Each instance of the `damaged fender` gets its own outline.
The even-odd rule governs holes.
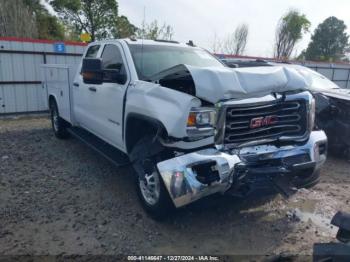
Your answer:
[[[198,107],[202,104],[199,99],[187,94],[163,87],[158,84],[143,81],[139,81],[128,90],[128,97],[127,95],[128,102],[126,106],[126,118],[132,113],[141,114],[148,117],[159,120],[164,126],[169,136],[180,138],[186,137],[187,133],[186,129],[188,114],[192,107]]]

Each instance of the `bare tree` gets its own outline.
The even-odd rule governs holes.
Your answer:
[[[171,40],[172,40],[174,34],[174,30],[172,26],[164,24],[163,25],[161,29],[161,32],[160,33],[161,39],[170,41]]]
[[[249,30],[249,29],[247,24],[240,24],[235,30],[232,34],[228,35],[224,41],[223,46],[225,53],[232,55],[242,55],[244,52],[246,47]]]
[[[163,25],[159,25],[158,21],[156,20],[155,20],[150,23],[146,23],[144,20],[142,23],[142,27],[137,30],[136,31],[136,36],[141,39],[151,39],[155,40],[156,39],[161,40],[165,40],[169,41],[172,40],[174,34],[174,30],[172,26],[164,23]]]
[[[235,53],[237,55],[241,55],[244,53],[246,46],[248,37],[249,29],[247,24],[241,24],[240,26],[236,28],[235,33],[236,46]]]
[[[223,46],[222,40],[218,37],[216,32],[214,32],[214,35],[211,41],[211,51],[214,53],[219,53],[223,52],[222,44]]]
[[[274,57],[280,59],[288,59],[291,55],[296,44],[302,37],[303,33],[308,32],[309,28],[311,24],[304,14],[300,14],[297,10],[291,10],[281,18],[276,29],[276,35],[274,53]]]
[[[234,55],[235,53],[235,42],[234,33],[231,34],[226,36],[223,40],[222,45],[222,49],[224,53],[230,55]]]
[[[16,0],[6,1],[0,0],[0,36],[24,37],[28,37],[35,38],[38,36],[35,17],[29,8],[23,2],[23,0]]]
[[[155,20],[150,23],[149,24],[144,21],[142,23],[142,27],[137,30],[136,31],[136,36],[139,38],[147,39],[151,39],[156,40],[154,39],[171,41],[173,39],[174,33],[174,28],[170,25],[168,25],[164,23],[163,25],[159,25],[157,20]]]

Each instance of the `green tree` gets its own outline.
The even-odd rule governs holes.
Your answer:
[[[138,29],[136,32],[136,36],[139,38],[157,40],[155,39],[166,40],[172,40],[174,34],[174,30],[173,27],[164,23],[163,25],[159,25],[157,20],[155,20],[148,24],[147,25],[144,21],[142,24],[142,28]]]
[[[55,16],[51,15],[48,11],[40,2],[40,0],[23,0],[24,4],[28,7],[35,19],[38,33],[38,38],[45,39],[55,39],[60,40],[65,39],[65,29],[63,25]]]
[[[118,5],[116,0],[49,0],[49,2],[58,14],[60,18],[68,24],[74,26],[76,32],[85,32],[90,34],[93,41],[112,37],[115,32],[115,28],[118,17]]]
[[[116,38],[126,38],[131,36],[135,34],[138,28],[129,22],[128,18],[125,16],[119,16],[117,19],[115,27],[113,30],[113,36]]]
[[[311,60],[325,60],[329,61],[341,59],[344,55],[345,51],[348,46],[348,41],[349,37],[346,32],[346,26],[344,21],[340,20],[333,16],[328,18],[317,27],[306,50],[305,54],[305,58]]]
[[[303,33],[308,32],[311,24],[309,20],[307,19],[305,15],[296,10],[289,10],[285,15],[281,17],[276,30],[275,43],[274,57],[280,59],[289,59],[297,42],[302,39]]]
[[[53,16],[46,13],[41,13],[36,16],[36,17],[38,33],[39,38],[44,39],[62,40],[68,38],[65,34],[65,27],[59,22],[57,18]]]

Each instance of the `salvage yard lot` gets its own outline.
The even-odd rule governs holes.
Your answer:
[[[137,199],[131,167],[118,169],[76,139],[58,140],[53,136],[47,117],[18,118],[16,119],[0,119],[0,255],[37,254],[162,254],[237,254],[270,255],[286,252],[293,254],[311,254],[313,242],[325,242],[333,240],[336,232],[329,224],[330,218],[339,210],[350,212],[350,161],[329,157],[322,171],[322,180],[315,188],[308,190],[301,190],[288,201],[279,196],[264,197],[260,195],[243,200],[230,197],[214,196],[180,210],[173,216],[162,222],[155,222],[145,214]]]

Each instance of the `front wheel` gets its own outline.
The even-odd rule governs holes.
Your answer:
[[[69,136],[69,134],[67,130],[68,125],[66,121],[59,116],[59,112],[58,110],[57,103],[53,100],[51,101],[50,102],[50,111],[52,128],[56,137],[62,139],[68,138]]]
[[[148,213],[154,218],[159,220],[164,218],[172,212],[175,208],[171,200],[168,192],[166,188],[159,172],[156,165],[158,161],[157,162],[157,157],[148,157],[136,160],[133,165],[134,169],[136,173],[136,188],[138,196],[144,209]]]

